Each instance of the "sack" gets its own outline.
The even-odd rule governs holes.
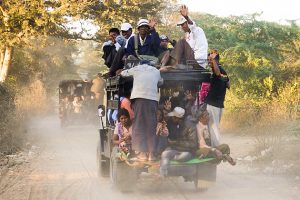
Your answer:
[[[138,55],[138,59],[140,60],[140,63],[143,63],[144,60],[145,63],[149,62],[149,64],[154,65],[158,64],[159,61],[157,57],[148,55]]]
[[[157,65],[159,63],[159,59],[157,57],[148,55],[139,55],[138,50],[138,37],[136,36],[134,36],[134,46],[136,55],[140,61],[140,64],[144,64]]]

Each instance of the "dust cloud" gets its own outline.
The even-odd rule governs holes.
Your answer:
[[[28,136],[30,136],[32,144],[35,144],[38,150],[35,157],[25,164],[15,168],[7,173],[5,177],[1,177],[0,188],[0,200],[55,199],[89,200],[108,199],[116,200],[118,199],[129,200],[140,199],[170,199],[174,200],[189,199],[202,199],[214,200],[218,199],[227,200],[246,200],[261,199],[266,200],[299,199],[299,181],[291,181],[282,175],[271,174],[267,174],[257,171],[254,166],[243,160],[238,160],[237,165],[233,167],[226,163],[222,163],[218,166],[216,183],[210,187],[207,191],[196,191],[192,182],[184,182],[182,178],[167,178],[161,181],[152,176],[145,174],[139,179],[135,191],[130,193],[123,193],[115,190],[112,186],[109,178],[102,178],[98,177],[96,160],[96,153],[98,138],[97,126],[93,125],[73,125],[63,129],[60,126],[59,120],[57,115],[52,115],[46,117],[34,119],[28,129]],[[232,155],[237,158],[242,158],[247,156],[254,146],[254,139],[248,136],[234,136],[226,133],[223,138],[226,143],[230,144],[232,151]]]

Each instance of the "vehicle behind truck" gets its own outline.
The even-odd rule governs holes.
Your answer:
[[[94,99],[93,95],[90,91],[92,83],[88,81],[78,80],[64,80],[59,83],[59,118],[60,116],[61,127],[66,127],[71,125],[80,124],[91,123],[89,122],[95,121],[95,113],[96,103]]]

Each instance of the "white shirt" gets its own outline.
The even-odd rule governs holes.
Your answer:
[[[127,128],[125,127],[122,125],[121,125],[123,133],[122,131],[123,135],[123,137],[131,136],[132,134],[132,126],[129,127],[129,129],[125,129]],[[117,123],[114,130],[114,135],[118,135],[118,133],[119,129],[118,131],[120,124],[120,122],[117,122]]]
[[[102,46],[102,50],[104,46],[114,45],[117,51],[118,51],[121,46],[118,42],[114,43],[110,40],[105,42],[104,42]]]
[[[146,40],[147,36],[143,39],[142,40],[141,36],[139,36],[141,46],[143,46]]]
[[[190,33],[186,33],[186,37],[185,38],[186,40],[189,44],[192,49],[193,49],[194,53],[195,60],[201,65],[202,65],[205,63],[206,63],[208,51],[208,43],[204,32],[203,29],[197,26],[196,25],[194,21],[193,20],[193,24],[188,24],[189,27],[191,31]]]
[[[152,100],[159,101],[158,87],[157,87],[159,82],[162,82],[162,77],[161,79],[160,71],[154,67],[151,66],[146,64],[142,64],[144,65],[138,65],[132,68],[121,72],[121,76],[127,77],[128,76],[133,76],[133,88],[131,94],[131,99],[140,98]]]
[[[205,139],[208,138],[209,138],[209,131],[208,126],[203,124],[199,121],[196,126],[197,130],[198,139],[198,143],[200,146],[200,148],[206,147],[210,147],[206,144]]]
[[[126,41],[125,48],[127,48],[129,39],[134,36],[136,35],[133,33],[132,33],[128,39]]]

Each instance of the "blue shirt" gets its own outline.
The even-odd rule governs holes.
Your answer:
[[[138,51],[139,55],[144,55],[157,56],[155,57],[159,56],[160,50],[160,39],[158,33],[157,33],[154,28],[148,36],[147,34],[145,41],[143,45],[141,45],[140,39],[140,35],[138,34],[128,40],[128,42],[126,50],[127,55],[132,55],[137,56],[135,52],[135,44],[134,46],[135,41],[135,37],[139,38],[138,39]]]

